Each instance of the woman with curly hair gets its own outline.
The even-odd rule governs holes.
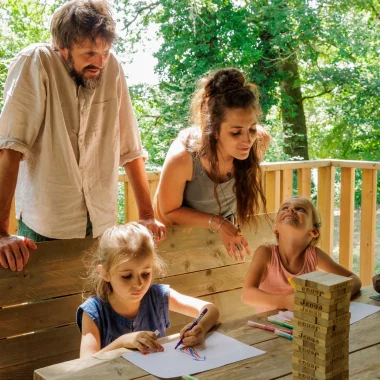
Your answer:
[[[192,101],[192,126],[182,131],[171,146],[165,161],[157,191],[155,205],[157,217],[167,225],[176,224],[204,227],[218,233],[230,256],[239,259],[244,259],[244,251],[250,254],[249,246],[241,231],[241,227],[253,224],[254,216],[258,212],[261,205],[265,208],[265,199],[262,186],[262,172],[260,166],[260,161],[269,145],[270,137],[258,123],[261,113],[257,88],[254,84],[250,84],[239,70],[231,68],[211,72],[201,79]]]

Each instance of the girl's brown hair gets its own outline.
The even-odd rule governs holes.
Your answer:
[[[119,265],[136,257],[143,257],[152,256],[154,260],[153,279],[162,275],[164,266],[162,259],[157,255],[152,235],[147,228],[135,222],[129,223],[115,226],[107,229],[101,237],[98,251],[93,255],[91,263],[89,267],[86,287],[89,291],[89,296],[97,296],[106,301],[113,290],[111,284],[103,279],[98,270],[98,265],[102,265],[104,272],[109,273]]]
[[[227,110],[240,108],[245,109],[254,108],[258,120],[261,115],[261,110],[259,102],[259,93],[257,87],[253,84],[249,83],[241,72],[233,68],[214,71],[209,73],[199,81],[198,87],[192,99],[191,109],[193,126],[179,137],[183,139],[189,153],[207,157],[210,162],[210,176],[214,183],[214,194],[220,208],[221,204],[217,194],[217,187],[221,177],[219,169],[217,152],[218,148],[217,137],[220,133],[221,125],[225,118]],[[237,220],[242,226],[252,224],[254,220],[254,215],[258,213],[261,206],[266,210],[266,202],[262,185],[262,171],[259,163],[258,146],[257,138],[250,151],[247,159],[243,160],[233,159],[235,183],[234,190],[237,200]]]

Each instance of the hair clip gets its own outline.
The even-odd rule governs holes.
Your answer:
[[[315,223],[314,224],[315,229],[316,228],[320,228],[321,226],[321,222],[317,222]]]

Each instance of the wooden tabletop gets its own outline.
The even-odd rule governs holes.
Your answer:
[[[275,335],[271,332],[249,327],[246,318],[220,324],[215,330],[238,340],[244,343],[265,351],[265,354],[194,375],[199,379],[215,380],[232,379],[253,379],[268,380],[272,379],[291,380],[292,376],[292,346],[291,341]],[[120,349],[84,359],[78,359],[47,367],[36,370],[34,374],[34,380],[48,380],[65,379],[75,380],[84,379],[131,380],[135,379],[144,380],[158,379],[119,356],[130,351],[126,349]],[[372,380],[379,377],[380,369],[380,313],[378,312],[350,326],[350,380]],[[353,301],[380,306],[380,301],[371,300],[368,296],[377,294],[371,286],[363,288],[359,296]],[[271,312],[254,315],[248,319],[269,324],[267,315],[278,313]],[[178,334],[164,339],[168,341],[178,339]]]

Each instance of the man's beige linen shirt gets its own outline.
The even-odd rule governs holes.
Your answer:
[[[31,46],[20,53],[12,64],[10,68],[4,91],[4,106],[0,119],[0,149],[11,149],[21,152],[23,157],[20,167],[16,191],[16,217],[21,218],[27,226],[43,236],[60,239],[85,237],[88,210],[93,227],[93,237],[99,236],[107,228],[114,225],[116,220],[118,173],[119,166],[138,158],[148,156],[143,149],[123,70],[112,53],[104,69],[102,81],[94,91],[77,86],[71,77],[60,55],[49,46],[40,44]]]

